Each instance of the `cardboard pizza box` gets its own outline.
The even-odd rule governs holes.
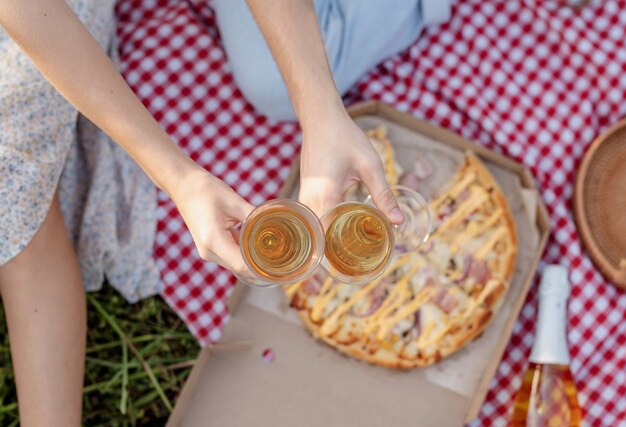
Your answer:
[[[400,165],[416,152],[425,153],[436,166],[432,185],[421,192],[433,192],[452,175],[468,149],[481,158],[501,186],[515,217],[519,242],[516,269],[501,309],[482,335],[449,357],[427,368],[401,371],[371,365],[345,356],[313,338],[290,308],[281,288],[254,289],[238,283],[229,302],[231,318],[219,343],[202,350],[169,420],[168,427],[196,427],[203,426],[236,427],[377,426],[461,426],[477,416],[511,334],[512,329],[534,277],[549,234],[549,218],[529,171],[520,164],[443,129],[377,102],[365,102],[352,107],[350,112],[356,123],[365,130],[381,125],[386,127]],[[299,168],[297,161],[280,197],[295,197],[297,193]],[[262,354],[268,349],[276,358],[270,362]]]

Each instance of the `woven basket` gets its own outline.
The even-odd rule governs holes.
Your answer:
[[[592,143],[583,160],[577,176],[574,195],[574,211],[577,225],[583,241],[592,259],[608,279],[620,287],[626,290],[626,120],[622,120],[601,135]]]

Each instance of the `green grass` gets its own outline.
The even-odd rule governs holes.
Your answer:
[[[178,394],[188,375],[199,350],[198,344],[172,310],[158,297],[147,299],[134,305],[129,304],[108,285],[101,292],[88,294],[88,328],[83,405],[83,424],[90,426],[131,426],[164,425]],[[0,426],[18,426],[18,415],[14,376],[11,363],[4,311],[0,304]]]

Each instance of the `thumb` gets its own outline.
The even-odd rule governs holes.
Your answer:
[[[394,224],[401,224],[405,219],[403,214],[399,207],[396,199],[386,180],[383,168],[380,163],[378,167],[367,169],[366,173],[361,174],[361,178],[368,189],[376,207],[386,214],[390,221]]]

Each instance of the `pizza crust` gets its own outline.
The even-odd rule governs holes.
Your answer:
[[[473,152],[466,152],[466,160],[468,163],[468,168],[476,172],[482,185],[493,187],[493,198],[497,205],[506,212],[502,215],[502,219],[505,223],[509,244],[512,249],[512,253],[507,258],[499,275],[508,280],[512,277],[515,265],[517,252],[517,238],[516,227],[513,215],[504,195],[500,187],[495,179],[491,175],[483,163],[478,158]]]

